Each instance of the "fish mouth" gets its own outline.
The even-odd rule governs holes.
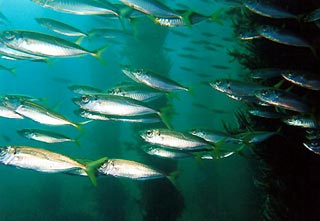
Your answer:
[[[81,98],[73,98],[72,101],[73,103],[79,106],[81,106]]]

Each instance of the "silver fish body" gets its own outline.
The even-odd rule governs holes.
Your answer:
[[[84,110],[78,110],[74,112],[82,117],[93,120],[110,121],[117,121],[135,123],[157,123],[162,121],[159,118],[150,116],[150,117],[145,116],[131,117],[122,117],[110,116],[102,114],[92,112]]]
[[[156,114],[161,115],[158,111],[148,107],[143,103],[136,100],[130,98],[112,95],[95,95],[84,95],[80,98],[73,99],[73,101],[83,109],[89,111],[102,114],[114,116],[136,116],[150,114]]]
[[[280,29],[275,27],[267,26],[265,26],[259,30],[260,35],[265,38],[272,41],[282,44],[292,46],[299,47],[312,48],[309,42],[306,41],[306,40],[299,36],[289,31]]]
[[[17,131],[20,135],[29,139],[47,143],[54,143],[71,142],[75,142],[75,140],[70,138],[66,136],[65,135],[50,131],[37,129],[22,129],[24,130],[19,130]]]
[[[168,91],[183,90],[188,91],[188,88],[184,87],[180,85],[176,82],[168,78],[152,72],[141,69],[134,69],[126,67],[122,69],[123,73],[130,78],[138,83],[142,83],[148,86],[159,90]]]
[[[155,17],[170,18],[178,18],[182,17],[164,5],[157,1],[153,0],[121,0],[121,2],[122,2],[128,6],[133,8],[144,13]]]
[[[108,94],[113,95],[126,97],[131,98],[135,100],[142,101],[146,102],[154,100],[161,97],[165,95],[163,92],[147,88],[139,86],[133,85],[123,85],[125,86],[120,86],[112,88],[107,91]]]
[[[53,36],[37,32],[16,30],[14,31],[5,31],[0,34],[0,38],[7,46],[16,50],[20,50],[20,51],[38,56],[47,57],[70,57],[88,54],[95,56],[97,55],[93,52],[91,52],[72,42]]]
[[[217,143],[222,141],[226,143],[230,142],[231,143],[238,143],[241,141],[238,139],[234,138],[230,135],[224,132],[216,130],[210,129],[193,129],[195,130],[191,130],[189,133],[193,135],[201,138],[207,141],[208,142]]]
[[[56,113],[50,110],[45,107],[28,100],[23,100],[25,101],[22,101],[12,105],[12,103],[8,102],[12,107],[14,111],[24,117],[25,117],[42,124],[49,125],[57,126],[64,125],[69,125],[73,126],[77,128],[80,126],[72,122],[59,114]]]
[[[285,79],[294,84],[311,90],[316,90],[316,91],[320,90],[320,80],[318,76],[304,71],[299,71],[289,70],[281,73],[281,74]]]
[[[251,83],[242,82],[237,80],[225,79],[218,79],[218,80],[211,82],[210,81],[210,86],[216,90],[220,91],[221,92],[234,95],[238,97],[245,96],[254,96],[254,93],[258,90],[259,90],[263,89],[268,87],[262,85]]]
[[[302,113],[310,112],[310,108],[302,99],[295,95],[285,91],[274,89],[266,89],[258,91],[255,94],[258,99],[269,104],[289,110],[290,110]]]
[[[101,165],[97,170],[100,175],[109,175],[117,177],[127,178],[135,180],[146,180],[163,178],[167,177],[164,174],[144,164],[139,163],[134,161],[119,159],[108,159],[108,161]]]
[[[256,1],[248,1],[243,3],[244,6],[251,11],[262,16],[278,19],[288,19],[286,18],[296,19],[297,17],[297,16],[293,14],[275,6]]]
[[[9,146],[1,149],[0,156],[0,162],[3,164],[25,169],[35,170],[36,171],[48,173],[56,173],[69,171],[79,169],[84,169],[85,171],[86,167],[78,162],[64,155],[38,148],[29,147],[21,146]]]
[[[171,130],[165,129],[151,129],[149,130],[141,131],[140,136],[147,142],[152,144],[159,145],[163,147],[168,148],[179,150],[185,150],[189,151],[198,150],[209,150],[213,148],[211,145],[204,140],[198,137],[194,136],[190,134],[186,134],[179,132]]]
[[[68,36],[77,37],[83,36],[87,36],[87,34],[83,32],[79,29],[67,24],[53,19],[47,18],[36,18],[35,20],[42,26],[47,29],[60,34]]]
[[[58,11],[72,14],[83,15],[101,15],[110,14],[116,16],[118,16],[118,14],[113,6],[104,2],[92,0],[31,0],[34,2],[40,5],[45,8],[49,8]]]
[[[162,158],[169,159],[178,159],[191,158],[195,157],[189,152],[179,151],[171,150],[173,149],[164,148],[159,146],[153,145],[143,145],[141,148],[143,151],[150,155]]]
[[[313,129],[318,128],[319,124],[320,123],[310,117],[304,116],[294,115],[296,116],[287,117],[282,119],[282,121],[288,125],[298,127]]]
[[[79,94],[96,94],[103,93],[103,90],[100,89],[95,87],[84,85],[72,85],[67,88],[69,89],[73,92]]]

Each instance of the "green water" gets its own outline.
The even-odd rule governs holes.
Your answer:
[[[48,174],[1,165],[0,202],[0,221],[59,220],[111,220],[115,221],[162,220],[179,220],[183,221],[210,220],[226,221],[233,220],[258,220],[259,202],[260,198],[257,189],[253,183],[256,161],[235,154],[229,158],[218,160],[208,160],[186,159],[176,161],[159,159],[145,154],[139,148],[144,142],[138,135],[138,131],[146,128],[163,127],[163,125],[154,125],[96,121],[83,126],[84,132],[80,139],[81,146],[77,147],[74,143],[56,144],[46,144],[26,139],[18,135],[15,131],[26,128],[40,128],[49,129],[76,138],[80,132],[70,126],[52,127],[44,126],[27,119],[21,120],[1,118],[2,131],[0,140],[2,146],[11,145],[22,145],[40,147],[76,158],[98,159],[104,156],[138,161],[169,173],[178,171],[174,184],[167,181],[137,181],[112,177],[99,178],[97,187],[93,186],[88,178],[58,174]],[[170,121],[176,131],[187,131],[193,128],[204,128],[223,129],[223,121],[236,126],[236,120],[233,113],[241,104],[212,89],[207,83],[211,80],[222,78],[238,78],[245,70],[227,54],[227,50],[238,46],[233,33],[232,23],[227,15],[222,17],[223,26],[208,20],[192,27],[168,28],[157,25],[147,18],[139,19],[133,23],[127,22],[127,28],[136,32],[134,37],[117,36],[113,39],[83,40],[83,46],[92,50],[107,45],[103,55],[103,63],[90,56],[54,59],[49,64],[40,62],[0,60],[2,65],[16,68],[16,77],[5,72],[1,73],[0,94],[24,94],[45,99],[44,104],[76,122],[85,121],[72,113],[77,107],[70,101],[75,95],[67,87],[73,84],[84,84],[106,89],[131,80],[121,73],[120,65],[128,62],[168,76],[181,84],[192,88],[192,92],[174,92],[174,96],[163,99],[153,104],[157,108],[167,104],[171,109]],[[11,23],[1,26],[1,30],[31,30],[55,35],[41,27],[33,20],[37,17],[47,17],[66,22],[86,31],[96,27],[121,27],[119,20],[95,16],[81,16],[67,14],[44,8],[28,0],[1,1],[1,11]],[[183,4],[198,12],[209,14],[221,8],[226,8],[230,6],[212,1],[184,1]],[[167,5],[173,8],[177,6],[176,2],[166,1]],[[188,54],[196,57],[192,58],[184,57],[180,54]],[[210,45],[214,50],[205,49],[206,44]],[[203,34],[205,32],[213,33],[210,37]],[[185,47],[192,47],[193,51],[187,51]],[[191,71],[180,69],[187,66]],[[198,41],[209,41],[204,44]],[[204,108],[194,104],[202,104]],[[231,42],[224,39],[230,38]]]

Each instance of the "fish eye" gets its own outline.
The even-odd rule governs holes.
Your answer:
[[[88,103],[89,101],[89,100],[88,96],[83,95],[81,98],[81,101],[84,103]]]
[[[147,138],[148,137],[152,137],[153,133],[152,130],[150,130],[146,131]]]

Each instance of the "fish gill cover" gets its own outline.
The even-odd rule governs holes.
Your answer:
[[[313,188],[304,189],[304,182],[315,188],[317,182],[311,183],[318,160],[318,109],[317,92],[320,88],[317,76],[319,56],[318,39],[320,14],[317,10],[320,6],[313,2],[300,3],[293,1],[214,1],[98,0],[12,0],[0,2],[0,51],[1,55],[0,112],[2,126],[0,157],[2,178],[0,196],[0,220],[239,220],[312,220],[316,217],[317,195],[312,198]],[[304,206],[302,196],[311,201]]]

